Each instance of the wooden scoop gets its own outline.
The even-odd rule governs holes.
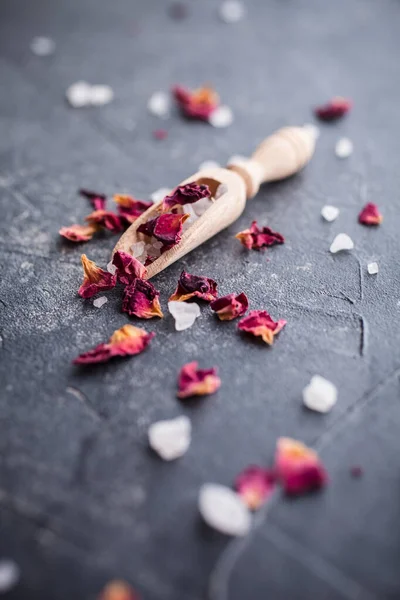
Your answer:
[[[226,191],[211,204],[209,208],[183,233],[179,243],[164,253],[147,267],[146,279],[149,279],[233,223],[241,214],[245,208],[246,200],[252,198],[258,191],[261,184],[285,178],[299,171],[312,157],[315,146],[315,139],[312,133],[305,128],[297,127],[287,127],[280,130],[264,140],[258,147],[250,159],[237,160],[226,168],[215,168],[205,169],[184,180],[178,185],[184,185],[191,182],[208,185],[214,198],[220,185],[224,184]],[[162,202],[151,207],[138,218],[125,232],[120,238],[113,251],[121,250],[130,254],[132,245],[145,239],[144,235],[137,232],[137,228],[142,224],[159,215]]]

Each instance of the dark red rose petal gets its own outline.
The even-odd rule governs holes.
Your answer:
[[[82,254],[81,259],[84,272],[84,279],[82,284],[77,293],[83,298],[89,298],[95,295],[99,292],[109,290],[115,287],[117,279],[116,275],[114,275],[98,267],[95,262],[89,260],[85,254]]]
[[[84,219],[91,224],[95,224],[114,233],[119,233],[123,231],[124,227],[119,216],[109,211],[104,210],[95,210]]]
[[[170,196],[166,196],[163,201],[162,208],[165,211],[170,210],[177,206],[181,206],[193,203],[203,198],[207,198],[211,197],[211,191],[207,185],[199,185],[194,182],[181,186],[177,187]]]
[[[370,226],[376,226],[382,223],[383,217],[379,210],[377,205],[373,203],[367,203],[361,211],[358,218],[359,222],[362,224]]]
[[[282,329],[286,324],[285,320],[281,319],[276,322],[270,316],[267,311],[253,310],[238,323],[238,329],[247,333],[249,333],[255,336],[261,336],[264,342],[270,345],[273,345],[274,338]]]
[[[315,115],[322,121],[333,121],[337,120],[341,118],[351,110],[352,104],[351,100],[345,98],[339,97],[335,97],[329,102],[325,105],[320,106],[315,108],[314,111]]]
[[[105,210],[107,196],[103,194],[97,193],[97,192],[85,189],[80,189],[79,194],[89,200],[94,210]]]
[[[289,438],[280,438],[277,443],[277,447],[275,457],[275,471],[285,491],[289,495],[301,495],[321,488],[326,484],[328,479],[327,474],[316,452],[312,450],[300,442]]]
[[[169,297],[169,301],[185,301],[191,298],[196,297],[209,302],[214,301],[217,297],[217,283],[213,280],[209,278],[201,276],[192,275],[182,270],[175,292]]]
[[[122,310],[132,316],[136,316],[140,318],[149,319],[157,316],[162,318],[163,316],[159,301],[159,293],[153,285],[148,281],[140,279],[135,279],[130,285],[125,288],[123,301]]]
[[[128,195],[118,194],[120,195],[114,195],[114,200],[118,206],[118,210],[119,216],[125,220],[129,223],[132,223],[142,214],[149,208],[152,206],[152,202],[146,202],[133,198]]]
[[[275,489],[276,477],[274,471],[256,466],[251,466],[247,468],[236,478],[234,487],[245,503],[251,510],[256,510],[262,506],[268,499],[274,490]]]
[[[208,121],[210,116],[219,105],[219,97],[213,89],[209,87],[200,88],[193,92],[181,86],[175,86],[173,89],[173,95],[182,113],[189,118]]]
[[[182,399],[187,397],[213,394],[219,389],[221,382],[217,374],[217,368],[215,367],[205,370],[198,369],[198,363],[194,361],[183,366],[180,371],[178,381],[178,390],[177,397]]]
[[[122,251],[116,251],[113,257],[112,264],[117,268],[115,273],[119,282],[125,285],[129,285],[131,283],[137,278],[141,278],[145,277],[147,270],[143,264],[130,254]]]
[[[284,243],[284,237],[277,232],[275,232],[268,227],[259,228],[256,221],[253,221],[249,229],[239,232],[235,237],[248,249],[254,249],[259,250],[262,248]]]
[[[231,294],[218,298],[212,302],[211,301],[210,307],[218,316],[220,320],[232,320],[240,316],[244,315],[248,308],[248,298],[244,293],[238,294],[240,295]]]
[[[59,234],[70,241],[75,242],[85,242],[91,240],[95,232],[99,229],[97,225],[93,224],[87,225],[74,224],[69,226],[63,227],[59,230]]]
[[[146,222],[138,227],[137,231],[153,237],[160,241],[166,246],[173,246],[180,242],[183,224],[189,216],[188,214],[173,214],[167,213]]]

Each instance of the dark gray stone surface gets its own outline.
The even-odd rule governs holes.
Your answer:
[[[399,200],[399,3],[395,1],[248,0],[248,18],[231,27],[218,20],[216,0],[191,1],[186,21],[171,20],[166,1],[37,0],[3,0],[0,6],[0,333],[1,419],[0,442],[0,553],[20,564],[23,577],[9,599],[46,600],[94,599],[106,580],[121,576],[134,584],[145,600],[310,600],[394,600],[400,597],[399,489],[400,363],[398,344],[400,331]],[[263,189],[236,224],[154,279],[164,306],[182,268],[217,279],[221,293],[246,291],[253,308],[268,308],[274,317],[287,318],[288,324],[271,350],[237,334],[235,323],[217,323],[207,306],[192,329],[176,334],[170,315],[160,322],[145,322],[143,327],[158,333],[147,352],[137,357],[81,372],[70,366],[75,355],[108,338],[112,331],[127,322],[116,289],[108,295],[109,302],[99,310],[75,295],[81,279],[80,248],[59,243],[58,227],[84,218],[88,207],[75,191],[82,185],[110,193],[124,190],[145,197],[160,186],[172,186],[194,171],[205,158],[224,162],[233,153],[249,153],[265,135],[282,125],[311,121],[311,107],[339,93],[354,98],[353,114],[339,124],[323,126],[314,160],[299,177]],[[319,449],[332,481],[324,493],[290,502],[276,495],[267,514],[259,513],[254,533],[244,540],[230,541],[208,530],[199,520],[196,503],[199,485],[210,480],[230,485],[237,472],[250,463],[270,464],[277,437],[288,434]],[[165,124],[170,136],[163,143],[154,141],[150,132],[161,124],[145,111],[149,94],[177,82],[194,86],[210,80],[235,112],[236,123],[226,131],[184,121],[175,114]],[[150,422],[182,413],[191,416],[194,438],[186,457],[172,464],[161,463],[147,448],[146,431]],[[177,368],[190,359],[219,366],[223,384],[215,397],[181,405],[175,398]],[[80,79],[113,85],[116,101],[102,109],[72,110],[63,99],[66,87]],[[303,411],[300,392],[315,372],[327,377],[339,387],[339,404],[325,417]],[[286,236],[287,243],[264,254],[245,252],[233,236],[253,219],[268,223]],[[376,231],[357,224],[357,215],[365,200],[377,201],[386,219]],[[33,57],[28,46],[35,35],[50,35],[57,43],[56,53],[48,58]],[[90,257],[105,265],[115,240],[106,236],[83,247]],[[332,256],[327,250],[334,236],[343,230],[353,237],[356,248],[351,254]],[[336,159],[332,148],[342,134],[354,140],[355,153],[347,162]],[[340,218],[330,225],[321,221],[320,208],[329,202],[341,208]],[[348,468],[357,463],[366,469],[360,480],[351,479]],[[365,265],[373,259],[381,266],[378,276],[368,276]]]

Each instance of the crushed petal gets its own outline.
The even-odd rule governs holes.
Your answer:
[[[237,476],[234,486],[237,492],[250,510],[257,510],[267,501],[275,489],[276,477],[274,471],[256,466],[250,466]]]
[[[94,210],[105,210],[107,197],[106,195],[87,189],[82,188],[79,190],[79,194],[87,199],[90,203]]]
[[[322,413],[328,413],[337,402],[337,389],[335,385],[328,380],[318,375],[314,375],[311,379],[310,383],[303,389],[303,402],[305,406],[311,410]]]
[[[179,301],[183,302],[191,298],[197,297],[205,301],[210,302],[217,298],[217,284],[213,279],[201,276],[192,275],[182,270],[176,289],[169,299],[169,301]]]
[[[132,223],[148,209],[152,206],[152,202],[145,202],[134,198],[128,195],[124,194],[118,194],[113,196],[114,201],[118,207],[118,213],[120,217],[121,217],[129,223]]]
[[[325,105],[320,106],[315,108],[314,111],[315,115],[322,121],[333,121],[337,120],[341,118],[349,112],[352,107],[352,103],[351,100],[341,97],[335,97]]]
[[[316,452],[306,446],[302,443],[292,439],[283,437],[278,439],[275,457],[275,472],[285,491],[289,495],[301,495],[321,488],[327,483],[328,477],[323,465]]]
[[[152,424],[148,430],[148,437],[150,446],[163,460],[170,461],[182,457],[187,451],[190,445],[191,439],[191,423],[188,417],[184,416],[180,416],[174,419],[158,421]]]
[[[376,226],[382,223],[383,217],[379,210],[377,205],[373,203],[367,203],[361,211],[358,218],[359,222],[362,224],[370,226]]]
[[[245,293],[231,294],[215,299],[210,305],[211,310],[213,310],[221,321],[232,320],[240,316],[244,315],[248,308],[248,299]]]
[[[73,242],[85,242],[91,240],[93,236],[99,229],[96,224],[83,225],[77,224],[72,225],[63,227],[59,230],[59,234],[66,239]]]
[[[166,129],[162,129],[160,128],[153,131],[153,135],[154,139],[161,140],[159,141],[166,139],[168,136],[168,132]]]
[[[367,268],[368,274],[373,275],[377,274],[379,271],[379,267],[377,262],[371,262],[373,263],[368,263]]]
[[[114,357],[121,356],[135,355],[143,352],[151,340],[155,335],[155,333],[148,333],[142,329],[132,326],[134,325],[127,324],[114,332],[108,343],[104,343],[100,344],[91,350],[78,356],[73,362],[75,364],[90,364],[106,362]]]
[[[195,320],[199,317],[201,313],[199,305],[194,302],[190,303],[181,302],[175,301],[169,301],[168,306],[169,311],[175,319],[175,327],[176,331],[181,331],[185,330],[189,328],[194,324]]]
[[[256,221],[253,221],[249,229],[239,232],[235,237],[248,249],[254,249],[259,250],[262,248],[284,243],[284,237],[278,233],[265,226],[260,229]]]
[[[104,209],[98,209],[89,214],[85,219],[89,224],[96,224],[98,227],[106,229],[114,233],[119,233],[123,231],[124,227],[119,216],[111,212]]]
[[[339,233],[334,239],[330,247],[330,252],[335,253],[346,250],[352,250],[354,247],[354,243],[352,239],[348,235],[344,233]]]
[[[287,324],[286,320],[281,319],[276,322],[272,319],[268,312],[264,310],[253,310],[238,323],[238,329],[247,333],[249,333],[255,336],[261,336],[262,340],[269,345],[273,345],[274,338],[283,328]]]
[[[77,293],[83,298],[90,298],[100,292],[109,290],[115,287],[117,279],[116,275],[114,275],[98,267],[94,261],[89,260],[85,254],[82,254],[81,259],[84,272],[84,279],[82,284]]]
[[[178,85],[173,88],[172,93],[182,113],[189,118],[208,121],[210,116],[219,104],[219,96],[212,88],[206,86],[193,91]]]
[[[340,211],[337,207],[330,205],[325,205],[321,210],[321,215],[324,219],[325,221],[329,222],[333,222],[338,216]]]
[[[244,536],[249,532],[251,525],[251,514],[247,507],[243,502],[240,496],[227,487],[217,484],[209,483],[201,486],[198,501],[199,511],[203,519],[209,526],[223,534],[234,536]]]
[[[149,319],[155,317],[163,317],[163,315],[159,300],[159,293],[153,285],[148,281],[141,279],[134,279],[130,284],[125,287],[122,306],[122,310],[132,316],[136,316],[140,318]]]
[[[107,584],[99,595],[97,600],[140,600],[139,596],[133,589],[129,584],[121,580],[112,580]]]
[[[195,203],[203,198],[209,198],[211,194],[209,187],[206,185],[199,185],[194,182],[192,182],[182,186],[179,186],[173,191],[171,195],[167,196],[163,199],[162,210],[164,211],[168,211],[178,206],[182,206]]]
[[[198,369],[198,363],[195,361],[185,364],[180,371],[178,379],[178,390],[177,397],[183,399],[194,396],[210,395],[216,392],[221,385],[221,381],[217,374],[217,368],[215,367],[205,370]]]
[[[179,243],[180,243],[183,224],[187,219],[190,216],[186,214],[179,214],[167,213],[161,215],[142,224],[138,227],[137,231],[150,237],[152,236],[162,243],[167,249]]]
[[[113,264],[116,268],[116,275],[119,282],[125,285],[129,285],[137,278],[143,279],[148,271],[141,262],[131,255],[123,251],[116,251],[113,257]]]

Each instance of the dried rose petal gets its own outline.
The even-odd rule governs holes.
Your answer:
[[[240,316],[244,315],[248,308],[248,299],[244,292],[238,295],[231,294],[218,298],[212,302],[211,301],[210,307],[218,316],[221,321],[232,320]]]
[[[326,483],[328,478],[325,470],[316,452],[306,446],[302,443],[289,438],[279,438],[277,444],[275,459],[275,468],[277,477],[281,482],[287,494],[294,495],[300,495],[323,487]]]
[[[381,224],[383,220],[383,217],[379,210],[377,205],[373,203],[367,203],[360,213],[358,217],[359,223],[370,226],[375,226]]]
[[[168,131],[164,129],[158,129],[153,131],[153,137],[158,140],[162,140],[166,139],[168,135]]]
[[[97,225],[93,224],[87,225],[74,224],[69,226],[63,227],[59,230],[59,234],[70,241],[75,242],[85,242],[91,240],[95,232],[99,229]]]
[[[118,212],[120,216],[128,222],[132,223],[142,214],[150,207],[152,206],[153,202],[145,202],[134,198],[128,195],[119,194],[112,197],[118,206]]]
[[[256,221],[253,221],[249,229],[239,232],[235,237],[248,249],[254,249],[258,250],[262,248],[284,243],[284,237],[280,234],[271,230],[269,227],[265,227],[259,228]]]
[[[248,507],[252,510],[256,510],[262,506],[268,499],[271,494],[274,490],[275,486],[276,477],[273,471],[256,466],[250,466],[239,474],[235,481],[234,487]]]
[[[78,356],[73,362],[75,364],[89,364],[105,362],[116,356],[122,356],[135,355],[143,352],[151,340],[155,335],[155,333],[148,333],[142,329],[132,326],[134,325],[127,324],[114,332],[108,343],[100,344],[91,350]]]
[[[179,243],[181,239],[182,227],[183,224],[189,216],[188,214],[172,214],[168,213],[159,216],[144,223],[138,227],[137,231],[153,237],[162,242],[165,246],[170,247]]]
[[[176,289],[169,299],[169,301],[185,301],[191,298],[196,297],[209,302],[214,301],[217,297],[217,283],[213,280],[209,278],[201,276],[192,275],[182,270]]]
[[[348,113],[352,106],[351,100],[341,97],[334,97],[331,101],[326,104],[315,108],[314,111],[315,115],[322,121],[333,121],[343,117],[344,115]]]
[[[137,594],[130,585],[123,581],[119,580],[113,580],[108,583],[104,588],[98,598],[98,600],[141,600]]]
[[[163,201],[162,208],[163,212],[169,210],[179,205],[182,206],[187,204],[191,204],[201,199],[211,197],[211,191],[207,185],[199,185],[194,182],[181,186],[180,186],[175,189],[171,195],[165,197]]]
[[[92,224],[96,224],[100,227],[104,228],[114,233],[119,233],[124,229],[119,216],[109,211],[103,209],[99,209],[94,211],[88,215],[85,219],[88,223]]]
[[[105,210],[107,196],[103,194],[97,193],[97,192],[85,189],[80,189],[79,194],[89,200],[94,210]]]
[[[282,329],[287,324],[286,320],[281,319],[276,322],[275,323],[267,311],[257,310],[252,311],[238,323],[238,328],[242,331],[249,333],[255,336],[261,336],[264,342],[270,345],[273,345],[274,338]]]
[[[142,279],[135,279],[130,285],[125,288],[123,301],[122,310],[132,316],[136,316],[140,318],[149,319],[157,316],[162,318],[163,316],[159,301],[159,293],[151,283]]]
[[[180,109],[185,116],[190,118],[208,121],[210,116],[219,104],[219,95],[210,87],[203,87],[198,89],[193,92],[181,86],[175,86],[172,91],[175,99]]]
[[[113,257],[112,263],[116,268],[116,275],[119,282],[125,285],[129,285],[131,283],[137,278],[144,278],[147,272],[147,270],[141,262],[131,255],[123,251],[116,251]]]
[[[208,395],[216,392],[219,388],[221,384],[221,380],[217,375],[217,368],[214,367],[207,370],[202,370],[198,369],[198,363],[194,361],[183,366],[180,371],[178,381],[178,390],[177,397],[182,399],[194,396]]]
[[[101,291],[109,290],[115,287],[117,279],[116,275],[112,274],[107,271],[105,271],[96,265],[96,263],[88,259],[86,255],[82,254],[81,259],[84,272],[84,279],[82,284],[77,293],[83,298],[89,298]]]

